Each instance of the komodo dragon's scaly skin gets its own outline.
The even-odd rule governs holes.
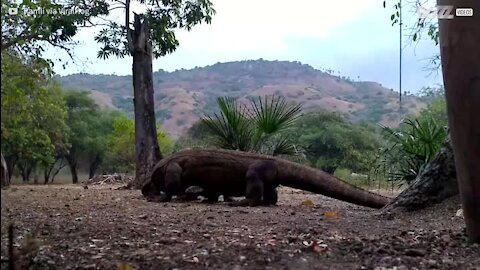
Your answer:
[[[142,189],[142,194],[147,197],[156,197],[161,201],[170,201],[173,195],[185,195],[185,189],[191,186],[200,186],[204,191],[204,195],[211,199],[220,195],[237,197],[246,196],[244,200],[233,202],[233,205],[242,206],[246,205],[253,206],[264,204],[275,204],[277,200],[276,188],[280,185],[312,192],[359,205],[376,208],[380,208],[391,202],[389,198],[361,189],[345,182],[323,171],[275,157],[245,152],[226,150],[195,149],[180,151],[160,161],[153,170],[150,182],[146,183]],[[160,197],[161,191],[166,193]]]

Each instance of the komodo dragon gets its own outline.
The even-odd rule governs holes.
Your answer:
[[[376,208],[380,208],[391,202],[389,198],[356,187],[320,170],[292,162],[276,157],[230,150],[196,149],[180,151],[158,162],[152,172],[151,179],[142,188],[142,195],[164,202],[170,201],[174,195],[185,195],[185,189],[191,186],[197,186],[203,189],[204,195],[212,199],[220,195],[238,197],[245,196],[245,199],[230,203],[234,206],[251,206],[276,204],[277,200],[276,188],[280,185],[312,192],[359,205]]]

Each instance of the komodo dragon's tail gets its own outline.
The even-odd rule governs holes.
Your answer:
[[[381,208],[390,202],[390,198],[364,190],[341,180],[323,171],[298,164],[286,162],[288,164],[281,164],[282,168],[279,172],[280,184],[286,186],[312,192],[359,205],[375,208]]]

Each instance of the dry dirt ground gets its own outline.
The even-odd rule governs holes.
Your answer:
[[[423,211],[388,218],[379,216],[376,210],[353,205],[325,197],[281,188],[279,205],[270,207],[244,208],[232,208],[223,203],[210,205],[199,202],[185,203],[160,203],[146,202],[138,190],[115,190],[115,186],[91,186],[87,189],[72,185],[47,186],[14,186],[1,192],[2,260],[8,257],[6,228],[11,221],[15,223],[14,244],[17,253],[17,269],[269,269],[480,269],[480,248],[478,244],[469,244],[465,236],[463,219],[455,215],[460,206],[457,198]],[[1,263],[4,270],[7,264]]]

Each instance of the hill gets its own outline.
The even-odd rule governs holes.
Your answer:
[[[396,126],[406,114],[417,112],[427,104],[414,96],[407,96],[402,100],[402,110],[398,104],[398,93],[375,82],[358,81],[342,76],[336,76],[327,71],[317,70],[310,66],[298,62],[278,61],[248,60],[235,62],[219,63],[209,66],[196,68],[189,70],[182,69],[172,72],[160,70],[153,73],[155,92],[155,105],[157,120],[161,121],[164,128],[174,137],[179,136],[205,113],[211,112],[215,107],[215,99],[220,96],[232,96],[244,99],[254,96],[273,95],[283,95],[290,101],[303,104],[304,111],[323,109],[340,113],[352,121],[366,121],[379,123],[390,126]],[[94,75],[81,73],[57,78],[67,90],[94,90],[94,96],[102,106],[118,108],[133,117],[133,93],[131,76],[101,75]]]

